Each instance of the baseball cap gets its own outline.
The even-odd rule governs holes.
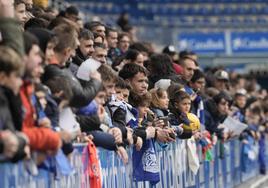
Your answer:
[[[229,76],[227,72],[223,70],[219,70],[215,72],[214,75],[215,78],[221,80],[225,80],[229,81]]]
[[[239,95],[242,96],[240,95],[246,96],[247,92],[243,87],[242,89],[238,89],[235,94],[235,95]]]
[[[163,53],[170,55],[172,55],[176,54],[176,51],[174,46],[173,45],[169,45],[167,46],[163,49]]]

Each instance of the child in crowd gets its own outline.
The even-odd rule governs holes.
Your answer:
[[[169,106],[169,100],[168,96],[167,91],[164,90],[160,88],[156,89],[154,89],[150,90],[150,92],[152,97],[151,108],[153,112],[154,112],[157,117],[163,117],[168,116],[169,112],[168,108]]]
[[[176,131],[178,137],[182,139],[186,139],[191,138],[194,132],[192,130],[190,126],[190,122],[191,123],[188,118],[187,115],[189,113],[191,106],[191,99],[190,95],[185,92],[181,90],[179,90],[175,92],[170,99],[170,110],[171,114],[169,116],[169,121],[171,125],[177,127],[175,126],[182,127],[183,129],[183,131],[179,130],[179,131],[180,132]]]
[[[139,136],[143,139],[143,144],[141,149],[133,148],[133,153],[132,157],[133,159],[133,173],[134,181],[150,181],[151,184],[155,184],[160,180],[159,175],[159,168],[158,161],[154,144],[157,132],[156,128],[152,126],[153,119],[150,119],[149,116],[150,109],[149,109],[151,101],[151,96],[149,92],[143,95],[139,95],[131,91],[129,99],[130,104],[136,108],[138,112],[138,121],[130,127],[134,129],[134,133]]]
[[[151,109],[154,113],[157,118],[163,120],[164,122],[164,127],[161,128],[165,128],[169,127],[169,116],[168,118],[169,112],[169,108],[168,110],[169,104],[168,92],[160,88],[153,88],[155,89],[151,89],[150,91],[152,98],[151,105]],[[160,142],[158,142],[161,147],[164,148],[168,145]],[[175,136],[174,134],[173,138]]]
[[[128,101],[129,94],[131,87],[121,78],[119,76],[117,82],[115,86],[116,95],[116,99],[118,99],[119,100],[127,103]]]
[[[16,162],[30,155],[29,150],[28,141],[23,133],[19,133],[18,131],[21,131],[21,125],[22,117],[21,113],[19,100],[18,95],[21,84],[22,86],[22,81],[21,77],[24,71],[24,66],[21,62],[21,58],[19,56],[15,51],[10,48],[1,46],[0,49],[0,161],[9,161]]]

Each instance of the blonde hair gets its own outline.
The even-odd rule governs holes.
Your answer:
[[[23,76],[24,70],[24,65],[22,61],[21,62],[21,57],[11,48],[4,46],[0,46],[0,72],[3,72],[7,74],[8,75],[13,72],[15,72],[19,74],[21,76]]]
[[[163,96],[166,91],[164,89],[158,88],[153,88],[155,89],[151,89],[150,91],[152,99],[151,102],[151,106],[157,108],[161,107],[161,103],[160,100]]]

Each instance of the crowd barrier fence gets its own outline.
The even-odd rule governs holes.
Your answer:
[[[259,174],[258,160],[251,161],[250,170],[244,172],[241,168],[241,152],[242,145],[239,140],[233,140],[226,143],[224,145],[225,152],[224,157],[220,157],[219,144],[216,145],[213,150],[214,160],[212,161],[206,161],[202,160],[200,148],[197,146],[200,160],[200,167],[196,176],[191,171],[188,166],[186,142],[182,140],[177,140],[177,142],[170,144],[168,148],[162,149],[158,148],[158,154],[160,166],[160,182],[154,187],[159,188],[224,188],[233,187]],[[62,176],[57,178],[52,174],[44,170],[39,170],[37,176],[30,175],[28,171],[25,167],[25,162],[20,162],[16,164],[6,163],[0,164],[0,187],[9,188],[62,188],[60,187],[69,188],[80,187],[84,188],[89,187],[89,178],[84,173],[85,166],[82,161],[84,145],[76,145],[74,152],[71,158],[71,164],[73,165],[74,171],[70,176]],[[132,177],[132,166],[131,161],[126,165],[124,165],[115,152],[98,148],[99,159],[101,166],[103,187],[106,188],[135,188],[148,188],[153,187],[147,182],[133,182]],[[131,156],[131,151],[129,151],[129,156]]]

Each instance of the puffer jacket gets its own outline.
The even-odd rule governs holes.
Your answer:
[[[72,87],[73,96],[70,102],[70,106],[73,107],[78,108],[83,107],[87,105],[94,99],[101,87],[101,82],[92,78],[90,81],[83,81],[79,80],[71,73],[69,69],[64,68],[60,68],[58,65],[52,64],[54,65],[49,65],[45,67],[45,72],[42,78],[42,82],[44,83],[48,80],[54,77],[60,76],[64,77],[70,81],[71,89]]]
[[[36,112],[31,100],[34,91],[33,86],[30,82],[24,81],[23,85],[20,90],[20,95],[25,114],[24,112],[24,114],[22,127],[22,131],[28,136],[30,143],[30,145],[31,149],[40,151],[57,150],[59,145],[60,145],[60,137],[58,133],[56,133],[50,129],[45,127],[39,127],[37,126],[36,117]]]

